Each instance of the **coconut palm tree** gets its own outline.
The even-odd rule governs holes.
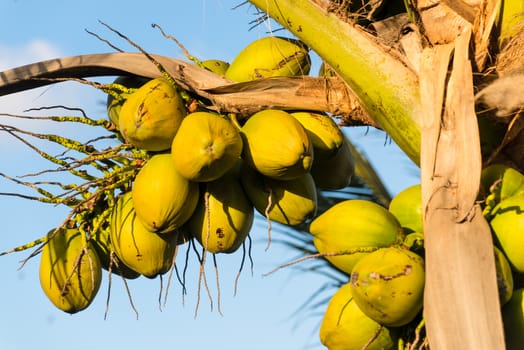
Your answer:
[[[394,1],[250,0],[252,4],[300,38],[324,59],[347,84],[366,113],[383,128],[408,156],[421,167],[422,194],[425,211],[426,284],[424,311],[431,348],[444,349],[473,348],[504,349],[504,338],[497,300],[493,258],[482,264],[484,254],[490,254],[492,244],[489,229],[474,204],[478,194],[480,171],[483,165],[501,161],[522,170],[523,165],[515,147],[519,147],[521,130],[513,125],[519,118],[523,106],[519,82],[522,78],[522,60],[517,58],[522,48],[523,1]],[[457,264],[465,268],[450,274]],[[455,218],[468,216],[466,224]]]
[[[240,119],[264,108],[317,110],[341,117],[344,125],[366,125],[384,130],[412,161],[420,167],[424,213],[424,243],[427,271],[424,312],[430,347],[437,349],[504,349],[503,328],[497,291],[491,234],[477,202],[481,168],[492,163],[504,163],[522,171],[524,165],[520,150],[523,132],[520,119],[524,103],[520,89],[523,79],[521,58],[524,36],[522,16],[524,4],[521,0],[505,1],[437,1],[249,0],[257,9],[257,23],[270,17],[302,41],[321,58],[334,73],[329,77],[274,78],[235,84],[220,76],[193,64],[148,53],[132,42],[142,52],[79,56],[44,62],[3,72],[0,76],[0,96],[66,79],[73,79],[109,91],[107,87],[80,79],[103,75],[135,75],[152,78],[165,77],[186,91],[186,98],[198,100],[192,107],[233,113]],[[56,196],[34,183],[17,182],[38,191],[40,197],[30,198],[56,204],[64,204],[73,208],[70,219],[78,213],[86,214],[84,222],[106,215],[112,200],[107,191],[125,191],[147,154],[122,146],[103,152],[92,144],[85,145],[70,139],[25,132],[14,127],[2,126],[9,134],[24,140],[27,135],[47,140],[79,153],[81,158],[54,157],[44,152],[40,154],[66,171],[86,181],[87,185],[73,188],[59,186],[67,195]],[[342,198],[362,197],[387,205],[389,198],[380,181],[362,158],[355,179],[348,191],[333,196],[326,192],[320,194],[321,211]],[[290,238],[285,243],[307,255],[315,252],[304,227],[296,230],[287,229]],[[55,117],[56,121],[70,121],[99,126],[110,132],[114,126],[108,121],[96,121],[85,117]],[[332,271],[335,283],[348,278],[324,261],[322,268]],[[95,173],[83,171],[84,166],[94,167]]]

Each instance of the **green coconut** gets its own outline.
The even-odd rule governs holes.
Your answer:
[[[119,125],[119,117],[121,109],[124,103],[134,90],[140,87],[151,79],[137,76],[119,76],[114,80],[112,84],[120,85],[131,90],[130,92],[124,92],[116,88],[112,90],[119,94],[117,99],[112,94],[108,94],[106,102],[107,111],[109,119],[110,119],[118,129]]]
[[[332,118],[324,114],[309,112],[294,112],[290,114],[297,119],[306,131],[314,149],[315,160],[330,158],[337,154],[344,141],[344,135],[339,127]]]
[[[352,270],[350,284],[354,301],[366,315],[382,325],[393,327],[403,326],[413,321],[422,309],[425,279],[425,273],[424,260],[418,255],[411,251],[401,247],[382,248],[363,257],[357,262]]]
[[[397,219],[385,208],[371,201],[359,199],[350,199],[335,204],[314,219],[310,224],[309,231],[313,236],[313,242],[319,253],[324,254],[326,259],[339,269],[350,275],[354,266],[363,256],[381,247],[388,247],[403,240],[403,231]]]
[[[115,253],[111,242],[109,229],[98,230],[98,231],[90,240],[98,255],[103,269],[110,271],[127,279],[134,279],[140,277],[139,273],[131,269],[121,261]]]
[[[319,189],[332,190],[337,190],[342,189],[350,185],[352,179],[355,172],[355,163],[348,143],[349,141],[344,136],[344,141],[343,143],[335,154],[329,157],[317,157],[317,153],[315,149],[315,158],[310,172],[311,172],[316,185]]]
[[[494,246],[495,263],[496,269],[497,283],[500,301],[501,305],[506,304],[511,298],[513,292],[514,286],[513,274],[509,262],[502,251],[498,248]]]
[[[514,291],[510,300],[502,308],[502,314],[505,338],[506,348],[508,350],[521,350],[524,343],[524,288],[519,288]]]
[[[218,75],[223,76],[224,76],[226,72],[230,65],[228,62],[222,60],[216,59],[208,59],[210,60],[205,60],[201,62],[201,66],[206,69]]]
[[[389,211],[395,216],[407,233],[416,232],[423,232],[422,205],[421,184],[415,184],[404,189],[394,196],[389,205]]]
[[[519,172],[518,170],[503,164],[492,164],[482,170],[481,175],[481,193],[485,202],[485,208],[484,212],[488,220],[492,215],[491,210],[498,204],[504,200],[520,193],[524,192],[524,175]]]
[[[492,217],[489,222],[495,237],[495,243],[501,249],[508,260],[513,270],[519,273],[524,273],[524,193],[519,193],[500,202],[491,212]]]
[[[183,233],[177,230],[163,234],[158,234],[147,229],[137,217],[133,204],[133,199],[130,192],[128,192],[118,198],[111,216],[110,230],[111,234],[111,240],[116,254],[123,263],[133,270],[149,278],[153,278],[169,271],[172,266],[174,255],[178,245],[188,240]]]

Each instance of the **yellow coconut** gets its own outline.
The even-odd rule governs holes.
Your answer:
[[[311,62],[309,55],[307,46],[300,41],[294,39],[275,36],[269,36],[254,41],[244,48],[234,59],[225,73],[225,77],[233,81],[242,82],[254,80],[268,77],[306,75],[309,73]]]
[[[313,163],[313,147],[306,131],[297,119],[285,111],[269,109],[257,112],[248,119],[241,129],[244,141],[244,150],[242,155],[247,164],[266,176],[281,180],[289,180],[300,176],[309,171]]]
[[[510,299],[513,293],[514,288],[514,284],[513,273],[509,262],[502,251],[498,248],[494,247],[497,282],[498,289],[500,302],[502,306],[506,304]]]
[[[224,76],[226,72],[230,65],[228,62],[222,60],[216,59],[210,59],[201,62],[202,67],[218,75],[223,76]]]
[[[344,136],[339,127],[332,118],[324,114],[309,112],[294,112],[290,114],[299,121],[306,131],[314,149],[315,161],[322,159],[328,159],[337,154],[344,141]]]
[[[398,331],[384,326],[375,321],[362,312],[362,311],[354,301],[352,296],[350,283],[347,283],[338,289],[329,301],[328,305],[323,317],[320,329],[320,341],[330,350],[391,350],[396,348],[398,336]]]
[[[119,129],[124,139],[129,143],[139,148],[150,151],[159,151],[168,150],[177,131],[183,119],[187,113],[185,108],[183,99],[176,89],[166,79],[160,78],[156,78],[143,85],[127,98],[122,107],[119,117]]]
[[[371,201],[359,199],[350,199],[338,203],[332,206],[313,220],[310,225],[309,230],[313,236],[313,243],[319,252],[326,255],[326,259],[336,267],[348,274],[352,272],[354,266],[362,257],[379,248],[389,246],[403,241],[403,231],[397,219],[385,208]]]
[[[100,287],[102,275],[102,267],[98,256],[93,248],[77,228],[70,229],[58,229],[55,233],[53,229],[48,235],[49,240],[43,247],[40,260],[39,273],[40,284],[46,296],[59,309],[72,314],[85,309],[92,303]]]
[[[177,246],[186,240],[184,234],[178,231],[162,234],[157,234],[146,229],[137,216],[133,204],[131,193],[130,191],[118,198],[112,213],[110,229],[111,235],[111,239],[115,252],[122,262],[130,268],[147,277],[152,278],[165,273],[171,268]]]
[[[144,226],[150,231],[158,233],[167,233],[179,228],[189,219],[196,207],[198,200],[199,193],[198,184],[190,181],[180,175],[176,168],[170,153],[165,153],[152,156],[140,170],[135,179],[132,189],[133,202],[136,214]]]
[[[242,139],[238,130],[229,120],[224,117],[217,114],[206,112],[195,112],[186,116],[180,126],[179,130],[172,143],[171,151],[175,166],[178,172],[187,179],[193,181],[211,181],[217,179],[233,168],[240,158],[243,145]]]
[[[119,76],[114,80],[112,84],[116,84],[124,86],[125,88],[132,89],[129,93],[122,91],[116,88],[112,91],[119,93],[118,99],[114,97],[110,94],[108,94],[106,104],[108,116],[117,128],[119,127],[119,117],[121,109],[124,103],[134,90],[145,84],[145,83],[151,79],[135,76]]]
[[[420,256],[409,250],[402,247],[387,247],[382,248],[363,257],[356,263],[352,271],[350,285],[354,301],[365,314],[380,324],[392,327],[399,327],[412,322],[422,309],[425,280],[425,273],[424,260]]]
[[[201,197],[199,203],[195,212],[189,220],[187,227],[191,233],[206,250],[212,253],[231,253],[237,250],[242,244],[249,233],[254,220],[254,210],[253,206],[247,197],[240,183],[240,181],[233,173],[228,173],[219,179],[201,184]]]
[[[308,172],[292,180],[278,180],[270,178],[259,173],[246,165],[242,170],[241,181],[248,197],[253,204],[255,208],[261,215],[266,216],[273,221],[288,225],[295,226],[301,224],[314,217],[317,209],[317,194],[314,182],[312,177]]]
[[[89,239],[98,254],[103,269],[110,271],[127,279],[134,279],[140,276],[140,274],[126,266],[118,257],[115,253],[112,244],[111,244],[109,228],[97,231],[97,233]]]

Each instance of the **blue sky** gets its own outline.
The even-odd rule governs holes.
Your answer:
[[[295,350],[308,348],[321,349],[317,333],[320,316],[308,316],[307,311],[292,315],[329,277],[300,273],[295,269],[284,269],[268,276],[262,276],[279,265],[295,258],[297,254],[275,243],[265,252],[266,227],[264,221],[258,221],[252,232],[254,269],[252,276],[247,266],[240,277],[237,296],[233,296],[233,284],[241,259],[240,254],[218,257],[222,316],[217,311],[217,290],[212,266],[208,265],[207,276],[215,304],[212,311],[206,292],[201,294],[198,316],[194,317],[197,298],[196,287],[198,272],[194,259],[188,271],[188,292],[183,306],[180,287],[173,282],[167,306],[160,312],[158,304],[159,280],[138,279],[130,282],[132,296],[139,313],[138,321],[131,308],[122,283],[117,278],[113,281],[108,319],[104,320],[107,291],[107,275],[95,301],[87,310],[71,316],[55,309],[45,297],[38,283],[38,259],[31,260],[19,271],[20,261],[28,255],[24,252],[0,257],[0,272],[4,279],[0,291],[0,349],[17,350],[40,348],[69,349],[72,345],[78,350],[98,348],[137,350],[151,345],[181,349],[280,349]],[[87,33],[85,29],[95,32],[125,50],[135,50],[99,24],[98,20],[104,21],[128,36],[148,51],[183,59],[182,51],[172,42],[163,38],[150,24],[157,23],[168,33],[176,37],[195,56],[201,59],[217,58],[229,61],[248,43],[266,34],[277,26],[260,26],[250,31],[253,9],[247,5],[231,10],[240,1],[218,0],[199,0],[188,2],[150,0],[137,2],[128,1],[2,0],[0,6],[0,70],[55,57],[112,51],[107,45]],[[5,250],[36,239],[61,222],[67,213],[66,209],[10,197],[0,197],[0,217],[3,223],[0,233],[0,250]],[[0,98],[0,113],[20,113],[27,108],[61,104],[84,108],[91,116],[104,117],[104,95],[91,88],[72,83],[65,83]],[[382,133],[359,128],[346,130],[352,141],[368,155],[392,194],[418,181],[415,168]],[[0,173],[19,175],[44,169],[50,165],[3,133],[0,137]],[[75,127],[43,123],[15,121],[16,125],[40,131],[66,133],[81,139],[90,135]],[[13,192],[21,189],[0,178],[0,192]],[[0,116],[0,123],[14,123]],[[283,233],[274,232],[273,236],[277,238]],[[319,68],[316,59],[313,71]]]

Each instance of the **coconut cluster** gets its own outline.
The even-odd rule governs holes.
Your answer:
[[[330,263],[348,276],[348,281],[340,286],[332,296],[324,314],[319,336],[323,344],[331,350],[346,349],[396,349],[400,335],[410,332],[421,332],[419,325],[423,323],[424,261],[424,235],[422,213],[421,185],[415,184],[399,192],[392,200],[386,209],[372,202],[357,200],[349,200],[338,203],[314,219],[309,228],[314,237],[314,244]],[[520,349],[524,341],[524,304],[523,300],[524,290],[523,280],[524,268],[522,234],[524,227],[524,175],[515,169],[503,164],[495,164],[487,167],[482,171],[479,201],[483,205],[484,215],[491,228],[494,244],[493,248],[499,297],[508,349]]]
[[[99,262],[90,264],[97,276],[105,269],[130,280],[142,276],[153,278],[165,274],[173,266],[177,248],[190,241],[212,254],[230,254],[242,247],[251,230],[257,212],[271,221],[293,226],[304,224],[317,214],[317,192],[319,188],[338,189],[348,186],[355,169],[347,140],[334,120],[326,114],[304,111],[263,110],[240,120],[230,114],[221,114],[201,106],[191,94],[166,77],[151,79],[132,76],[116,78],[112,85],[117,93],[108,93],[107,106],[108,117],[114,125],[114,132],[126,147],[131,147],[146,156],[135,162],[136,172],[128,185],[106,201],[98,214],[92,211],[102,228],[92,235],[83,233],[84,241],[89,242],[89,254]],[[242,50],[231,64],[218,60],[209,60],[201,63],[202,67],[236,82],[279,76],[299,76],[309,74],[310,62],[308,48],[298,40],[272,36],[257,40]],[[64,240],[63,232],[58,232],[56,244],[46,244],[46,250],[71,254],[70,242]],[[50,285],[57,264],[43,260],[42,286]],[[77,307],[61,307],[75,313],[88,306],[80,299]],[[93,286],[91,295],[80,289],[80,294],[94,298],[97,288]],[[68,265],[70,276],[75,268]],[[68,284],[68,288],[80,288]]]

